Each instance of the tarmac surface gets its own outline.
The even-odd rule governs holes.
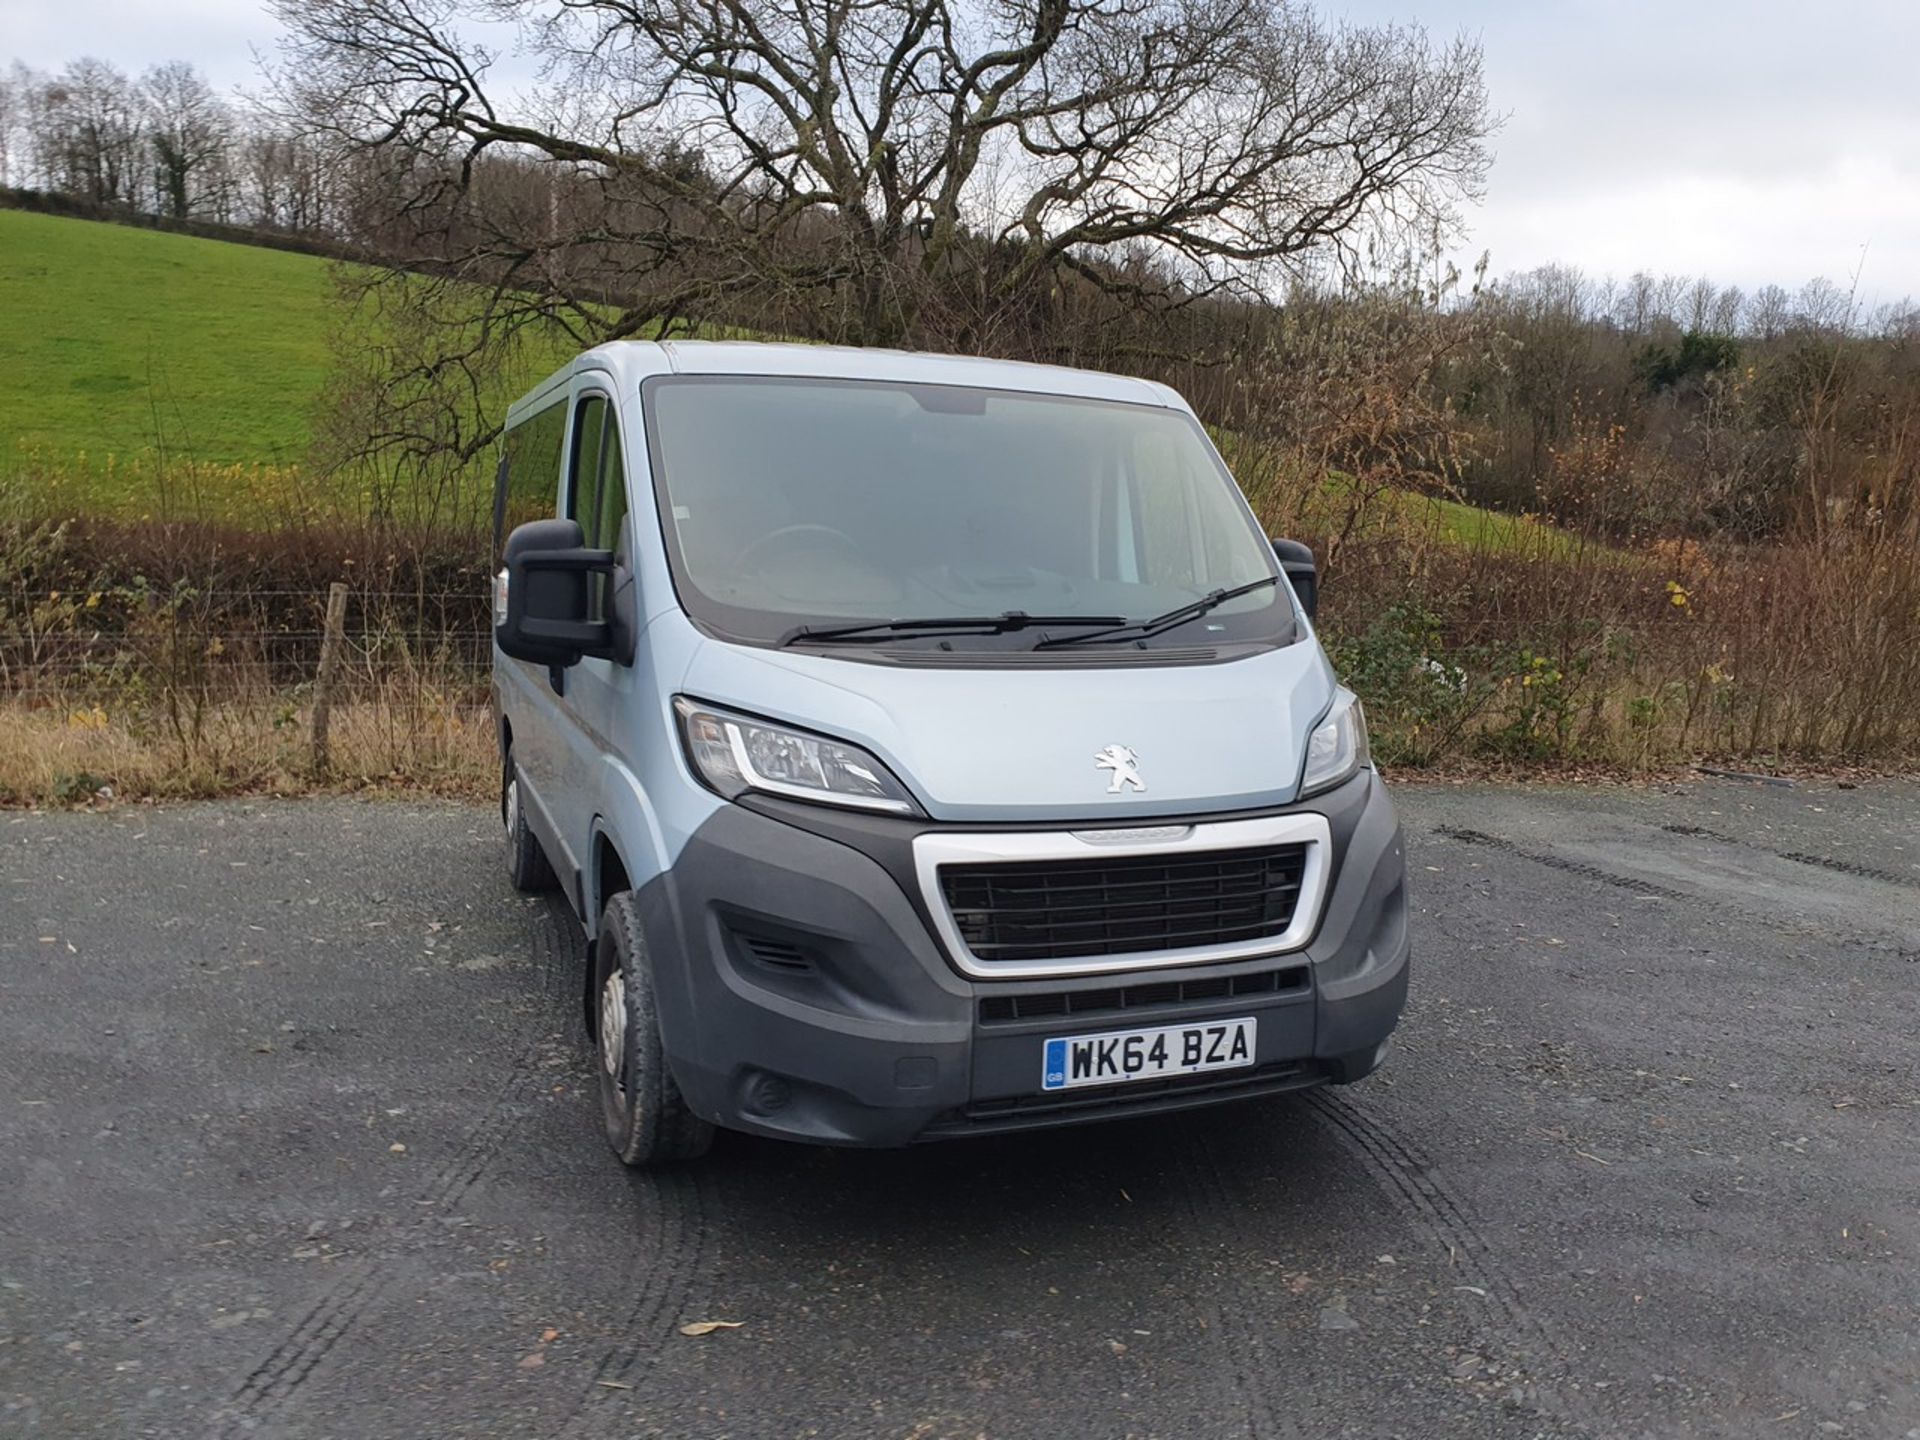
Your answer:
[[[482,807],[322,800],[0,815],[0,1437],[392,1437],[900,1437],[1887,1437],[1920,1440],[1920,785],[1774,786],[1705,779],[1665,789],[1397,787],[1415,881],[1413,1001],[1386,1068],[1357,1087],[1048,1134],[883,1152],[827,1151],[724,1135],[706,1163],[653,1176],[627,1173],[603,1147],[579,1021],[581,942],[562,904],[509,891],[495,817]]]

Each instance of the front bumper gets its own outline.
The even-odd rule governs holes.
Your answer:
[[[813,1142],[884,1146],[1166,1110],[1359,1078],[1376,1066],[1405,1003],[1408,956],[1404,852],[1397,820],[1376,775],[1367,773],[1297,809],[1326,814],[1332,829],[1332,874],[1316,930],[1304,949],[1222,963],[1023,982],[968,980],[947,961],[911,875],[910,838],[869,821],[836,823],[810,814],[726,805],[701,826],[670,872],[640,891],[666,1046],[677,1082],[695,1112],[726,1127]],[[1047,1037],[1235,1017],[1257,1018],[1257,1050],[1252,1068],[1052,1094],[1040,1092],[1041,1046]]]

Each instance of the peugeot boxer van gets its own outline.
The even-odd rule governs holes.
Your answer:
[[[1404,1005],[1409,949],[1402,835],[1370,757],[1363,714],[1315,641],[1312,552],[1265,535],[1189,406],[1164,385],[1072,369],[869,350],[725,343],[613,343],[584,353],[509,410],[495,493],[494,689],[510,879],[523,890],[559,885],[592,941],[583,997],[606,1132],[620,1158],[637,1166],[699,1155],[719,1126],[805,1142],[881,1146],[1141,1115],[1360,1079],[1378,1066]]]

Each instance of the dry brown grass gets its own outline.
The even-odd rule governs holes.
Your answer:
[[[197,522],[131,523],[0,514],[0,804],[87,804],[103,791],[128,799],[385,787],[477,796],[493,793],[496,765],[487,706],[484,544],[471,534],[413,534],[357,522],[315,527],[299,521],[260,533]],[[318,775],[311,759],[311,710],[328,582],[336,578],[350,586],[331,725],[331,764]]]
[[[424,698],[398,705],[391,698],[351,701],[334,708],[330,736],[330,764],[325,774],[314,773],[307,713],[289,704],[240,699],[208,705],[197,737],[186,744],[165,729],[94,706],[0,701],[0,805],[77,805],[109,800],[209,798],[218,795],[395,789],[480,799],[492,797],[499,779],[490,715],[484,706]]]

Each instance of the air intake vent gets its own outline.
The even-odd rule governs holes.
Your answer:
[[[759,964],[773,970],[791,974],[805,974],[814,972],[814,963],[805,950],[792,942],[764,936],[742,935],[740,939],[745,950]]]
[[[1086,1018],[1135,1010],[1264,995],[1278,995],[1306,991],[1310,980],[1305,966],[1258,973],[1160,982],[1129,986],[988,996],[979,1002],[979,1019],[984,1026],[1063,1017]]]

